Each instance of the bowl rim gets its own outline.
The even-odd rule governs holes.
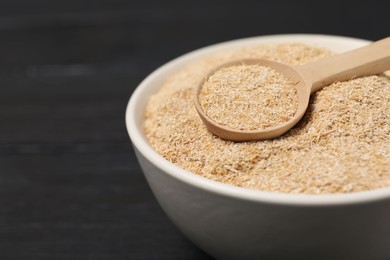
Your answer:
[[[188,171],[179,167],[165,159],[152,148],[147,139],[143,133],[143,128],[139,123],[140,112],[139,114],[140,99],[154,80],[164,74],[169,72],[180,63],[185,64],[199,56],[225,48],[230,48],[241,44],[262,43],[274,43],[298,41],[343,41],[361,45],[367,44],[371,41],[355,38],[342,36],[318,34],[278,34],[276,35],[267,35],[244,38],[228,41],[207,46],[190,52],[180,56],[166,63],[155,70],[140,83],[134,91],[128,103],[126,110],[126,127],[134,148],[144,157],[157,168],[161,169],[164,173],[177,180],[204,190],[221,195],[239,199],[266,203],[292,205],[325,206],[331,206],[351,204],[366,203],[386,199],[390,199],[390,187],[379,189],[343,194],[339,193],[331,194],[299,194],[283,193],[264,191],[240,187],[211,180]],[[142,111],[142,118],[145,112]]]

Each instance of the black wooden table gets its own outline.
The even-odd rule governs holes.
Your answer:
[[[354,4],[308,1],[208,1],[190,1],[64,0],[60,1],[38,0],[2,0],[0,6],[0,259],[211,259],[179,232],[162,212],[148,187],[133,153],[125,127],[124,115],[127,102],[136,85],[154,69],[173,58],[191,50],[214,43],[249,36],[286,33],[318,33],[344,35],[375,40],[389,35],[390,21],[389,9],[380,4],[358,1]]]

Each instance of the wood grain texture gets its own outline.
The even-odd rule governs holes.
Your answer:
[[[58,1],[40,0],[5,0],[0,2],[0,259],[211,259],[190,242],[173,226],[157,204],[138,166],[125,129],[124,118],[126,104],[132,92],[140,81],[158,66],[188,51],[217,42],[255,35],[286,33],[318,33],[344,35],[375,40],[388,36],[389,9],[380,4],[357,2],[352,5],[340,1],[336,4],[327,1],[321,7],[314,1],[193,1],[62,0]],[[322,12],[312,12],[313,8]]]

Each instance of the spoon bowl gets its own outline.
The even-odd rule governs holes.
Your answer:
[[[214,69],[201,81],[196,90],[195,99],[195,107],[200,117],[208,129],[213,133],[223,139],[234,141],[248,141],[268,139],[279,137],[288,131],[298,123],[305,113],[309,104],[310,99],[310,95],[325,86],[337,81],[343,81],[352,79],[358,77],[372,75],[380,73],[390,69],[390,37],[373,43],[367,46],[304,65],[296,66],[291,66],[277,62],[263,59],[244,59],[226,63]],[[255,130],[244,130],[236,129],[222,125],[210,118],[202,108],[199,99],[199,95],[205,82],[216,72],[223,68],[236,65],[254,65],[252,64],[268,67],[281,73],[293,83],[297,91],[298,107],[296,112],[292,118],[286,122],[267,128]]]
[[[223,139],[235,141],[246,141],[275,138],[285,133],[293,127],[303,116],[309,103],[310,95],[310,90],[307,89],[305,84],[299,73],[291,66],[286,65],[282,63],[272,61],[263,59],[243,59],[223,64],[211,71],[200,83],[196,91],[195,106],[198,113],[203,122],[210,131]],[[202,87],[209,77],[219,70],[226,67],[234,66],[236,65],[258,65],[267,67],[283,73],[294,85],[297,92],[298,106],[297,111],[291,119],[281,124],[263,129],[259,130],[242,130],[236,129],[220,124],[209,117],[202,108],[198,97],[202,88]]]

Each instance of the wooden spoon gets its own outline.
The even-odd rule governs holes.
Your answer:
[[[195,106],[203,122],[211,132],[224,139],[235,141],[246,141],[268,139],[274,138],[280,136],[285,133],[298,123],[307,109],[310,99],[310,95],[325,86],[337,81],[343,81],[352,79],[358,77],[378,74],[390,69],[390,37],[381,40],[360,48],[311,63],[298,66],[291,66],[276,62],[267,60],[255,59],[245,59],[227,63],[211,71],[202,81],[196,89],[195,102]],[[223,67],[227,67],[239,64],[257,64],[263,66],[269,67],[281,73],[296,84],[297,95],[298,99],[298,108],[296,114],[288,121],[278,125],[258,130],[248,131],[235,129],[221,125],[210,118],[203,110],[199,101],[199,94],[204,84],[210,76]]]

